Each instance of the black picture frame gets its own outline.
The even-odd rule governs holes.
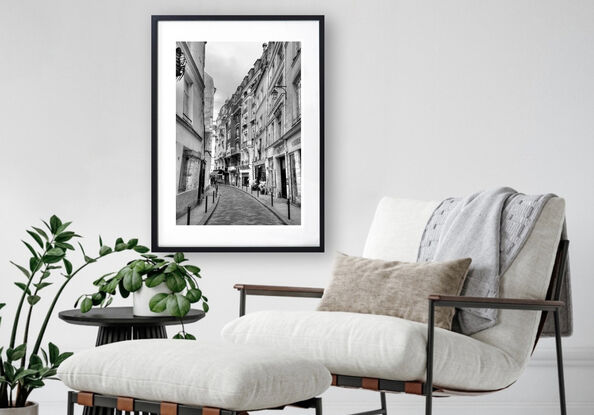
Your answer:
[[[304,252],[319,253],[325,251],[325,202],[324,198],[325,186],[325,133],[324,104],[325,100],[324,81],[324,15],[151,15],[151,22],[151,249],[155,252],[256,252]],[[159,175],[158,166],[158,64],[159,60],[158,51],[158,37],[159,23],[165,21],[314,21],[318,23],[319,51],[319,191],[319,243],[314,246],[183,246],[162,246],[159,242],[158,200],[159,196],[158,179]]]

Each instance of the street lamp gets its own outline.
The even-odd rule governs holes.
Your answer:
[[[285,96],[287,91],[286,86],[282,85],[274,85],[271,94],[271,95],[274,101],[275,100],[278,98],[279,94],[278,90],[276,89],[278,88],[282,89]]]

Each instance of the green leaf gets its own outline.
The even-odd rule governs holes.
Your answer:
[[[177,270],[178,269],[178,265],[175,263],[169,263],[166,268],[164,272],[167,273],[172,273],[172,272]]]
[[[126,273],[123,279],[123,284],[124,288],[130,292],[138,291],[142,286],[142,278],[139,272],[135,269]]]
[[[30,305],[35,305],[41,298],[40,296],[36,295],[31,295],[27,297],[27,300]]]
[[[56,234],[58,229],[59,229],[62,224],[61,220],[55,215],[52,215],[50,219],[50,229],[53,234]]]
[[[184,254],[182,252],[178,252],[174,254],[174,260],[176,263],[180,263],[184,261],[185,259]]]
[[[41,350],[44,361],[47,366],[49,363],[48,356],[46,352],[43,348],[39,349]]]
[[[28,376],[35,374],[37,374],[38,371],[36,370],[20,368],[15,375],[14,380],[14,382],[16,382]]]
[[[146,247],[141,245],[137,245],[133,247],[134,251],[135,251],[142,254],[143,253],[149,252],[149,248]]]
[[[111,272],[103,275],[94,281],[93,280],[93,285],[97,286],[98,285],[105,281],[105,278],[109,276],[113,275],[113,272]]]
[[[45,231],[37,227],[32,227],[36,232],[44,238],[44,239],[49,240],[49,238]]]
[[[104,256],[112,252],[112,248],[104,245],[103,247],[102,245],[99,251],[100,256]]]
[[[203,310],[206,314],[209,310],[209,306],[208,303],[204,302],[202,304]]]
[[[42,259],[44,263],[49,264],[56,263],[60,261],[64,258],[65,254],[64,250],[60,248],[56,247],[56,248],[49,249],[43,257]]]
[[[150,288],[156,287],[157,286],[161,284],[165,281],[165,274],[161,273],[160,274],[149,277],[145,280],[145,285]]]
[[[186,275],[186,280],[189,285],[191,289],[196,289],[197,287],[197,286],[192,277],[188,275],[187,277]]]
[[[91,297],[92,303],[93,306],[97,306],[101,304],[106,295],[105,293],[101,292],[96,292],[98,293],[94,293]]]
[[[56,233],[56,234],[60,234],[73,222],[67,222],[62,224],[57,228]]]
[[[85,255],[84,258],[86,263],[90,263],[97,262],[96,259],[90,257]]]
[[[88,297],[85,297],[82,302],[81,305],[81,312],[84,313],[90,311],[93,305],[92,299]],[[51,348],[50,351],[51,353]]]
[[[103,245],[102,237],[100,235],[98,236],[99,240],[99,246],[102,247]]]
[[[26,284],[19,282],[14,282],[14,284],[22,290],[26,292],[27,294],[31,295],[31,292],[29,288],[28,288]]]
[[[43,367],[43,363],[41,359],[37,354],[34,354],[30,356],[29,361],[29,368],[31,369],[38,370],[42,368]]]
[[[155,295],[150,299],[149,303],[149,307],[151,311],[159,313],[165,311],[167,307],[167,302],[170,295],[165,293],[160,293]]]
[[[69,231],[65,232],[64,232],[56,236],[55,240],[58,242],[66,242],[73,238],[73,237],[77,237],[80,236],[75,233],[76,232]]]
[[[188,340],[196,340],[196,337],[193,335],[189,333],[186,333],[185,335],[185,339]]]
[[[81,252],[84,254],[82,255],[86,257],[86,254],[84,249],[81,243],[79,242],[78,241],[79,248],[80,246]]]
[[[191,289],[186,293],[186,297],[191,303],[195,303],[197,302],[201,299],[202,295],[202,294],[201,290],[197,289]]]
[[[115,251],[118,252],[122,251],[126,249],[127,249],[127,244],[123,243],[119,243],[115,245]]]
[[[115,294],[115,290],[121,280],[122,279],[116,276],[111,279],[108,283],[100,288],[101,291],[111,294]]]
[[[62,363],[68,358],[72,356],[74,354],[71,352],[65,352],[59,355],[54,363],[54,367],[57,367]]]
[[[127,298],[129,296],[130,292],[124,287],[123,279],[119,282],[118,286],[120,294],[123,298]]]
[[[12,261],[10,261],[10,263],[19,269],[28,279],[31,278],[31,275],[28,270],[20,265],[15,263]]]
[[[166,283],[168,288],[175,293],[180,292],[186,287],[185,280],[177,273],[171,273],[173,274],[168,274],[166,278]]]
[[[55,244],[56,246],[61,248],[65,250],[70,250],[74,251],[75,250],[74,246],[68,243],[64,242],[56,242]]]
[[[29,230],[25,231],[39,244],[42,249],[44,246],[43,242],[40,236],[37,234]]]
[[[185,265],[184,268],[188,271],[194,274],[198,274],[200,272],[200,268],[196,266],[190,265]]]
[[[73,267],[71,262],[65,258],[63,258],[63,261],[65,268],[67,274],[70,275],[72,272]]]
[[[169,314],[175,317],[183,317],[189,312],[190,308],[190,303],[186,297],[180,294],[173,294],[168,296],[167,301],[167,310]]]
[[[184,338],[184,336],[182,332],[180,332],[178,333],[172,337],[172,339],[181,340],[185,339]]]
[[[137,246],[138,242],[138,239],[134,238],[135,239],[130,239],[127,243],[127,247],[128,249],[132,249]]]
[[[41,387],[45,386],[45,384],[42,380],[33,378],[35,379],[28,379],[27,382],[27,386],[31,389],[41,388]]]
[[[12,385],[14,376],[15,374],[15,370],[14,366],[10,363],[8,362],[4,362],[4,377],[8,383]]]
[[[21,359],[26,353],[26,344],[22,344],[14,348],[11,348],[7,349],[6,353],[8,362],[9,361],[15,361]]]
[[[37,290],[41,290],[46,287],[51,285],[54,283],[48,282],[42,282],[33,284],[37,289]]]
[[[59,355],[59,348],[54,344],[50,342],[48,346],[49,354],[49,361],[52,365],[55,362]]]
[[[43,262],[42,261],[40,258],[31,257],[29,260],[29,267],[31,271],[31,272],[35,272],[40,269]]]
[[[33,256],[37,258],[39,255],[31,245],[27,242],[23,240],[22,241],[23,243],[31,253]]]

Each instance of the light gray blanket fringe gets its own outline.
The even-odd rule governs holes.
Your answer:
[[[443,201],[433,213],[426,226],[418,252],[418,261],[446,260],[468,256],[473,260],[462,294],[468,296],[497,297],[499,292],[499,276],[504,274],[514,260],[528,238],[546,202],[555,195],[550,194],[532,196],[521,194],[510,188],[499,188],[477,193],[464,198],[449,198]],[[458,311],[454,329],[469,335],[496,325],[497,310],[487,309],[463,309]],[[568,305],[561,313],[561,323],[563,335],[570,335],[572,331],[571,302],[568,271],[562,288],[561,297]],[[543,335],[555,335],[549,318],[546,323]]]

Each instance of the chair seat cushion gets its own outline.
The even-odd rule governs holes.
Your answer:
[[[254,347],[226,343],[206,344],[200,341],[158,339],[154,340],[136,340],[114,343],[77,353],[65,361],[59,368],[58,377],[69,387],[75,390],[158,401],[165,401],[188,405],[213,407],[234,410],[252,410],[276,407],[312,398],[322,393],[330,386],[331,377],[327,369],[319,363],[262,347]]]
[[[423,381],[425,377],[427,325],[390,316],[340,312],[314,311],[297,312],[283,311],[262,311],[248,314],[229,323],[222,330],[223,337],[229,341],[250,346],[265,345],[281,350],[293,352],[298,356],[322,363],[332,374],[379,378],[404,381]],[[524,367],[500,349],[467,336],[436,327],[434,349],[434,385],[445,388],[472,391],[482,391],[499,389],[511,385],[519,376]]]

